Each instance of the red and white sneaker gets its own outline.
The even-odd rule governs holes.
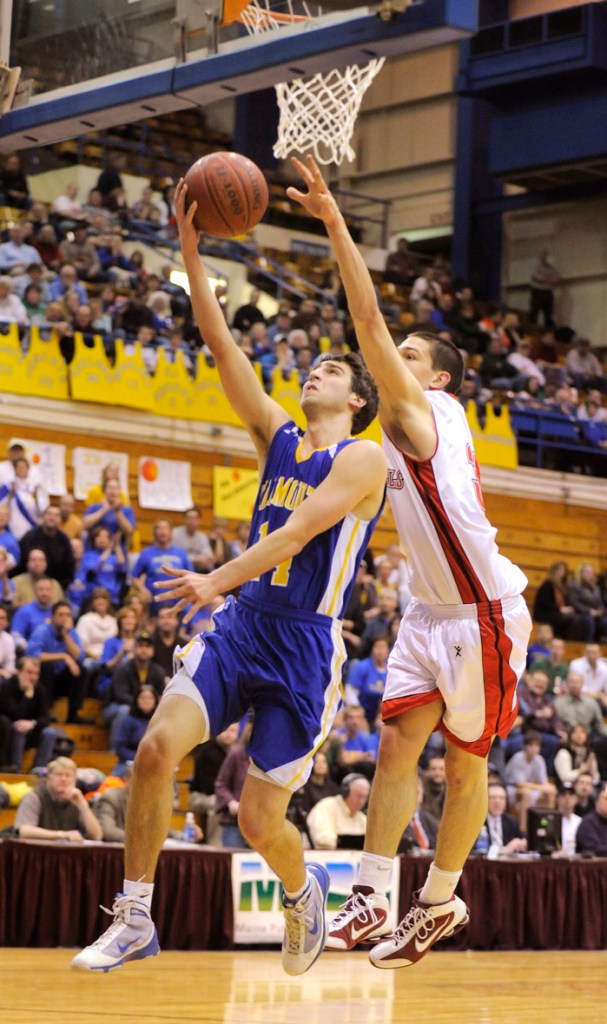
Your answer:
[[[388,925],[389,903],[387,897],[366,886],[354,886],[352,894],[329,925],[325,948],[337,950],[351,950],[360,942],[371,940],[387,935],[390,930]]]
[[[418,893],[414,893],[412,906],[392,937],[376,945],[370,952],[369,957],[373,966],[383,969],[389,969],[409,966],[418,962],[438,940],[457,934],[469,921],[468,909],[462,900],[454,894],[446,903],[435,905],[421,903]]]

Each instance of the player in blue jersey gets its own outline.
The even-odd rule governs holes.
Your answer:
[[[244,583],[238,601],[230,600],[214,615],[215,631],[198,636],[177,654],[181,666],[167,688],[137,752],[126,823],[124,890],[113,904],[114,921],[101,938],[78,954],[71,963],[77,969],[108,971],[128,961],[155,955],[159,948],[150,910],[157,857],[170,824],[174,768],[193,747],[223,730],[252,707],[256,716],[249,745],[251,762],[240,803],[238,825],[249,844],[261,854],[283,882],[285,922],[282,961],[287,974],[300,975],[312,965],[324,946],[328,874],[321,865],[304,863],[300,833],[285,817],[291,796],[309,777],[314,755],[327,737],[340,702],[342,666],[345,656],[340,623],[361,561],[383,505],[386,464],[381,448],[371,441],[352,438],[370,423],[377,410],[377,392],[371,377],[356,356],[327,358],[312,370],[301,394],[307,426],[302,432],[264,391],[250,363],[232,337],[198,255],[198,233],[192,223],[196,203],[185,212],[186,186],[180,182],[175,197],[181,244],[195,316],[219,370],[227,397],[250,433],[259,457],[260,481],[248,550],[206,576],[166,567],[174,582],[158,585],[183,608],[190,603],[189,617],[213,598]]]

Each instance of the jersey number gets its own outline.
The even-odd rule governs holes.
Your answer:
[[[474,468],[473,484],[477,500],[481,508],[485,511],[485,506],[481,487],[480,476],[480,467],[475,453],[471,445],[467,443],[466,447],[467,461]]]
[[[271,579],[271,585],[285,587],[288,585],[290,572],[292,563],[292,557],[279,564],[274,570]],[[268,530],[268,523],[266,520],[261,526],[259,532],[259,540],[266,538]]]

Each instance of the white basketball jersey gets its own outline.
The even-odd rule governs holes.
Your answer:
[[[383,443],[388,463],[388,494],[401,545],[410,565],[412,596],[426,604],[470,604],[503,599],[522,593],[528,581],[520,569],[499,553],[495,540],[496,530],[492,528],[485,514],[480,483],[480,474],[464,409],[454,397],[442,391],[427,391],[434,416],[438,440],[434,455],[426,461],[418,461],[402,453],[384,432]]]

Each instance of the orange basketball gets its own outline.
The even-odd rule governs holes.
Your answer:
[[[184,176],[187,186],[186,205],[195,200],[198,206],[195,216],[195,226],[201,231],[220,238],[231,238],[251,230],[263,218],[268,202],[268,188],[264,175],[254,162],[242,155],[232,152],[217,152],[198,159]]]

